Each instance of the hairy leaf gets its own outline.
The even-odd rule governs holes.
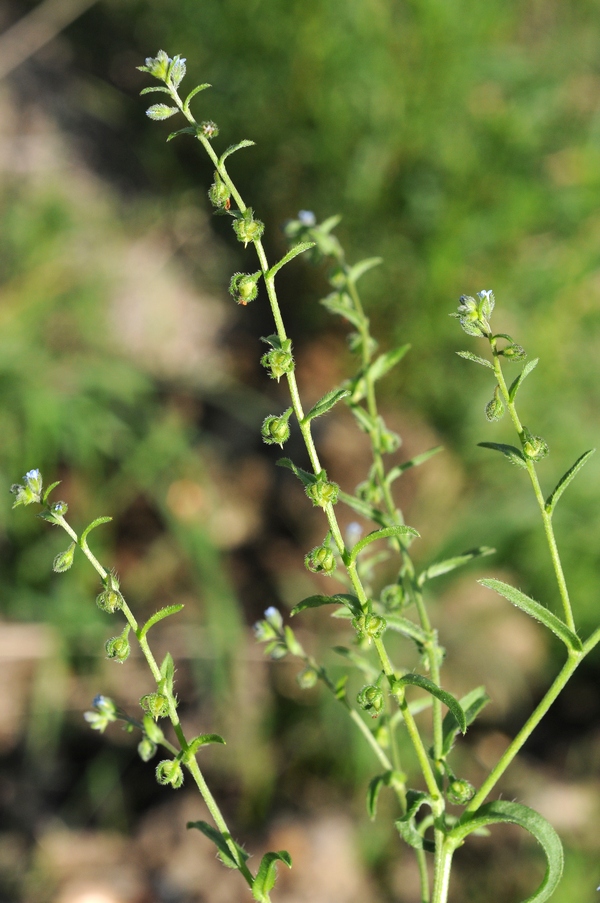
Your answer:
[[[379,677],[380,670],[362,656],[358,655],[355,651],[342,646],[333,646],[332,650],[350,662],[362,672],[370,682],[374,682]]]
[[[229,868],[238,868],[239,866],[235,859],[233,854],[228,845],[227,840],[224,835],[215,828],[204,821],[187,822],[187,829],[195,828],[200,831],[217,845],[220,860]],[[248,854],[234,840],[228,839],[233,844],[239,858],[239,862],[245,862],[248,858]]]
[[[147,109],[146,114],[149,118],[158,121],[167,119],[179,112],[178,107],[171,107],[164,104],[156,104]]]
[[[459,846],[468,835],[476,830],[497,823],[510,823],[518,825],[531,833],[542,847],[546,856],[547,864],[545,876],[538,890],[522,903],[543,903],[551,897],[558,885],[562,875],[564,860],[563,848],[559,837],[555,830],[539,813],[519,803],[499,800],[482,805],[476,812],[463,815],[448,835]]]
[[[386,476],[386,482],[389,486],[406,471],[413,467],[418,466],[424,463],[432,457],[443,450],[443,446],[437,446],[429,450],[416,456],[408,461],[394,467],[390,470]]]
[[[565,623],[544,606],[514,587],[494,578],[487,578],[477,581],[482,585],[497,592],[513,604],[550,629],[558,638],[562,640],[569,649],[581,652],[582,644],[578,636],[569,629]]]
[[[278,861],[283,862],[288,868],[292,868],[292,862],[290,854],[284,850],[276,852],[269,852],[264,854],[258,871],[252,885],[252,892],[254,899],[260,903],[270,903],[269,895],[275,884],[277,875],[277,869],[276,865]]]
[[[167,138],[167,143],[169,142],[178,136],[184,134],[191,134],[197,137],[198,131],[196,127],[188,126],[171,133],[169,135]]]
[[[309,422],[315,418],[323,415],[329,411],[342,399],[350,395],[349,389],[333,389],[321,398],[310,410],[303,419],[303,423]]]
[[[493,365],[490,361],[468,351],[460,351],[456,354],[463,358],[480,364],[484,366],[493,370]]]
[[[60,485],[61,481],[56,481],[49,485],[46,489],[43,495],[42,500],[45,504],[49,496],[52,491],[59,485]]]
[[[180,603],[164,607],[156,612],[146,622],[140,630],[138,635],[138,639],[143,638],[147,633],[149,629],[161,620],[173,614],[177,613],[183,609],[184,605]]]
[[[363,259],[352,266],[348,274],[348,279],[355,283],[367,272],[373,268],[379,265],[383,262],[383,258],[379,257],[373,257],[371,258]]]
[[[359,601],[356,596],[348,594],[337,594],[332,596],[322,595],[314,595],[306,598],[296,605],[289,614],[293,616],[304,610],[311,608],[315,608],[330,604],[345,605],[355,616],[360,615],[361,609]]]
[[[493,554],[496,550],[490,547],[484,546],[474,549],[468,550],[460,555],[432,564],[418,576],[418,585],[423,586],[425,582],[434,578],[445,574],[452,571],[477,558]]]
[[[175,668],[173,659],[170,653],[167,653],[164,658],[160,668],[161,676],[165,683],[165,687],[170,694],[173,695],[173,687]]]
[[[189,105],[192,99],[200,92],[212,86],[207,83],[196,86],[190,93],[189,93],[184,102],[184,111],[189,112]]]
[[[225,741],[219,734],[202,734],[192,739],[189,743],[186,755],[190,756],[194,756],[199,749],[203,746],[213,744],[220,744],[225,745]]]
[[[557,485],[547,499],[545,505],[545,509],[548,514],[552,515],[554,509],[558,501],[570,483],[585,464],[594,453],[596,449],[590,449],[581,455],[568,471],[562,476]]]
[[[533,370],[537,365],[540,359],[536,358],[527,362],[520,374],[515,379],[511,385],[508,392],[510,401],[513,402],[522,383],[525,379]]]
[[[288,458],[281,458],[276,462],[278,466],[285,467],[290,470],[300,479],[304,486],[310,485],[316,482],[317,478],[316,476],[298,467]]]
[[[315,242],[311,241],[303,242],[297,244],[288,251],[281,260],[274,264],[266,274],[265,279],[271,278],[285,265],[297,256],[315,246]]]
[[[410,685],[416,686],[425,690],[431,695],[440,700],[453,714],[460,730],[464,734],[467,728],[467,722],[465,713],[457,699],[451,694],[441,688],[428,678],[422,675],[414,673],[409,673],[399,678],[394,681],[394,688]]]
[[[526,469],[527,466],[525,458],[520,450],[513,446],[500,443],[481,442],[477,444],[481,447],[489,448],[500,452],[508,458],[513,463],[521,467]]]
[[[389,787],[393,781],[398,781],[402,784],[407,777],[403,774],[390,770],[374,777],[369,784],[367,792],[367,800],[366,798],[367,811],[372,821],[376,818],[377,803],[381,789],[385,786]]]
[[[369,544],[380,539],[405,536],[419,537],[420,534],[413,528],[406,525],[400,525],[389,526],[372,532],[359,540],[350,552],[350,561],[353,562],[364,548]]]
[[[112,517],[108,516],[103,516],[97,518],[88,525],[84,530],[81,535],[79,539],[79,545],[83,546],[86,542],[87,537],[92,530],[101,525],[112,521]]]
[[[425,839],[418,830],[415,821],[415,817],[423,804],[430,804],[431,802],[427,794],[421,791],[408,790],[406,796],[406,812],[402,817],[395,822],[396,827],[404,841],[415,849],[431,852],[435,851],[434,844],[430,841]]]
[[[427,636],[420,626],[416,624],[412,621],[404,617],[398,615],[385,613],[385,618],[388,628],[393,630],[413,640],[420,645],[424,645],[427,641]]]
[[[357,497],[341,491],[338,494],[338,499],[343,502],[351,508],[357,513],[362,516],[384,526],[386,525],[386,519],[384,513],[379,510],[365,501]]]
[[[460,699],[460,705],[464,712],[467,726],[471,724],[490,699],[484,687],[480,686],[471,691]],[[460,728],[453,712],[449,710],[443,720],[443,737],[442,752],[443,756],[447,756],[451,749],[456,735]]]

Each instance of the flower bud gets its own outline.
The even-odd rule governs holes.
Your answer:
[[[219,132],[218,126],[212,121],[204,121],[200,124],[199,128],[202,135],[210,140],[218,136]]]
[[[310,689],[314,687],[318,681],[319,677],[318,673],[313,667],[307,667],[296,676],[297,682],[301,689]]]
[[[501,395],[499,386],[496,386],[493,397],[487,404],[485,408],[485,415],[488,421],[491,422],[497,421],[503,417],[505,410]]]
[[[281,631],[283,624],[283,618],[277,607],[271,606],[265,610],[264,614],[266,622],[270,625],[277,631]]]
[[[157,745],[145,736],[142,739],[138,745],[137,750],[142,761],[147,762],[157,753]]]
[[[458,805],[465,805],[472,799],[475,794],[475,787],[468,781],[464,779],[455,779],[449,784],[447,793],[449,801]]]
[[[331,549],[324,545],[315,548],[305,556],[304,562],[307,569],[314,573],[323,573],[330,576],[334,571],[336,567],[336,562],[334,554]]]
[[[489,319],[494,307],[494,297],[491,291],[477,292],[477,299],[464,295],[460,297],[458,311],[450,315],[458,318],[461,326],[467,334],[478,337],[485,337],[491,334]]]
[[[118,590],[104,589],[96,598],[96,603],[100,609],[108,613],[113,613],[121,609],[123,604],[123,597]]]
[[[385,631],[387,627],[387,623],[383,617],[374,614],[366,613],[352,619],[352,624],[358,635],[359,639],[366,639],[370,640],[379,638]]]
[[[538,436],[533,436],[525,426],[521,438],[523,452],[526,457],[534,461],[540,461],[548,455],[549,451],[548,445],[542,437]]]
[[[50,512],[54,515],[58,517],[64,516],[68,511],[68,506],[66,502],[62,501],[57,501],[50,506]]]
[[[379,434],[379,448],[382,454],[391,454],[399,448],[401,444],[401,437],[396,433],[387,429],[382,429]]]
[[[273,349],[261,356],[261,365],[270,370],[270,376],[274,379],[280,380],[281,376],[294,371],[295,364],[291,351],[280,349]]]
[[[14,508],[21,505],[28,505],[32,503],[40,503],[42,490],[42,477],[39,469],[33,469],[26,473],[23,478],[24,485],[14,483],[11,487],[10,492],[15,495],[15,500],[12,507]]]
[[[156,724],[151,715],[145,714],[143,718],[143,729],[145,734],[153,743],[158,744],[162,742],[164,738],[164,734],[158,725]]]
[[[384,587],[380,595],[380,599],[381,603],[388,611],[392,611],[400,609],[406,604],[406,594],[402,585],[396,583]]]
[[[357,704],[363,709],[370,712],[375,719],[383,710],[385,702],[383,692],[379,687],[372,685],[367,685],[361,689],[357,697]]]
[[[289,419],[294,409],[290,407],[280,416],[271,415],[266,418],[263,423],[261,433],[263,440],[266,444],[277,444],[281,446],[289,439],[290,433]]]
[[[76,544],[73,541],[67,549],[56,556],[53,562],[53,570],[57,573],[62,573],[68,570],[72,566]]]
[[[260,271],[252,274],[235,273],[230,282],[229,292],[239,305],[245,306],[257,297],[258,290],[257,283],[262,274]]]
[[[256,641],[259,642],[266,642],[275,639],[278,635],[277,631],[266,621],[262,620],[255,623],[253,629]]]
[[[283,658],[288,654],[289,650],[286,644],[277,641],[268,645],[265,649],[266,654],[268,654],[272,660],[279,660]]]
[[[374,729],[373,733],[377,742],[381,748],[386,749],[390,747],[390,733],[389,726],[383,721]]]
[[[156,779],[159,784],[164,785],[171,785],[175,790],[183,785],[184,778],[183,771],[180,762],[176,759],[171,760],[164,760],[159,763],[156,768]]]
[[[150,57],[145,59],[145,65],[137,67],[140,71],[147,72],[156,78],[162,81],[166,81],[170,60],[167,54],[160,49],[155,59]]]
[[[310,484],[305,487],[305,493],[315,506],[325,507],[330,504],[336,504],[338,496],[339,488],[338,484],[327,480],[325,472],[321,471],[316,481]]]
[[[230,206],[230,191],[226,183],[221,178],[219,174],[215,170],[214,177],[214,181],[208,192],[209,199],[215,208],[229,210]]]
[[[518,362],[523,360],[528,356],[522,346],[516,343],[514,343],[509,345],[500,352],[498,352],[511,361]]]
[[[234,220],[233,227],[239,241],[246,246],[250,243],[260,239],[264,231],[264,224],[259,220],[255,220],[252,208],[246,208],[246,210]]]
[[[117,720],[117,709],[115,704],[110,698],[99,695],[93,699],[94,711],[88,711],[84,713],[84,718],[90,725],[93,730],[97,730],[103,733],[108,725],[108,724]]]
[[[108,639],[105,645],[105,649],[107,658],[122,663],[129,657],[131,650],[128,639],[124,631],[121,635]],[[127,633],[129,632],[128,626],[126,629]]]
[[[143,696],[140,700],[140,704],[143,710],[150,715],[155,720],[161,717],[167,716],[169,711],[169,706],[168,699],[163,693],[155,692]]]

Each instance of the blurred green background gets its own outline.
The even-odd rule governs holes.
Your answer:
[[[0,2],[0,60],[22,57],[0,83],[0,483],[7,488],[33,466],[60,486],[76,529],[102,513],[115,519],[93,535],[101,560],[116,566],[132,608],[147,615],[167,602],[186,602],[184,613],[156,633],[157,648],[176,655],[185,724],[227,734],[228,748],[206,754],[206,770],[227,815],[251,850],[289,847],[297,866],[281,882],[281,903],[419,900],[414,862],[387,829],[395,810],[384,798],[376,823],[367,821],[363,794],[374,767],[362,742],[326,697],[297,689],[294,664],[265,664],[248,628],[269,604],[289,608],[316,585],[302,567],[303,553],[322,538],[324,524],[258,437],[263,416],[286,407],[285,394],[259,367],[260,335],[272,331],[264,299],[237,309],[225,291],[232,271],[253,268],[224,218],[211,218],[206,195],[212,168],[191,140],[163,143],[173,124],[150,123],[138,94],[149,80],[134,67],[161,48],[188,58],[188,84],[214,84],[194,101],[197,116],[219,123],[218,149],[247,137],[257,144],[232,158],[229,172],[267,226],[266,247],[272,260],[285,248],[279,225],[302,208],[344,217],[337,231],[351,260],[381,254],[385,264],[363,280],[364,300],[384,349],[410,340],[413,351],[382,385],[382,409],[404,439],[398,462],[441,442],[446,450],[398,486],[398,500],[423,537],[414,550],[422,563],[483,543],[499,550],[480,567],[439,583],[431,608],[448,650],[446,685],[460,694],[483,681],[495,701],[456,755],[457,770],[479,781],[556,672],[561,653],[536,626],[476,585],[476,574],[499,574],[552,606],[557,596],[533,498],[522,474],[476,442],[512,440],[506,422],[488,426],[482,413],[493,387],[486,371],[455,356],[460,349],[482,352],[449,316],[459,295],[493,287],[497,298],[496,330],[510,332],[540,363],[520,394],[522,418],[552,449],[539,471],[547,492],[581,452],[599,444],[600,362],[600,14],[595,2],[416,0],[113,0],[30,3]],[[51,560],[66,543],[26,508],[11,512],[9,491],[0,494],[1,656],[5,679],[0,701],[0,901],[79,903],[246,900],[240,880],[220,871],[202,837],[185,837],[185,819],[205,817],[193,794],[160,790],[126,734],[90,735],[80,715],[98,691],[112,695],[132,710],[149,683],[139,658],[120,668],[102,658],[103,642],[117,630],[94,605],[95,575],[79,560],[66,576],[51,575]],[[502,783],[502,795],[534,805],[556,825],[567,845],[567,870],[556,903],[595,901],[598,873],[599,661],[596,654],[584,666]],[[303,394],[314,401],[349,371],[343,330],[316,302],[328,291],[323,272],[296,262],[280,276],[281,307],[294,339]],[[600,472],[593,458],[562,500],[555,522],[582,635],[598,624],[597,574],[600,563]],[[472,841],[457,859],[453,901],[516,901],[531,892],[542,863],[518,830]],[[329,470],[347,490],[361,480],[369,460],[362,440],[342,411],[319,425],[318,438]],[[348,639],[343,625],[313,612],[298,625],[305,645],[334,663],[328,646]]]

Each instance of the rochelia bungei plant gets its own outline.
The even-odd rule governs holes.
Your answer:
[[[318,224],[314,214],[304,211],[284,229],[292,247],[282,259],[270,266],[261,240],[265,226],[245,204],[224,165],[231,154],[253,143],[244,139],[218,156],[211,145],[219,130],[210,119],[199,123],[190,111],[190,101],[209,85],[200,85],[182,99],[178,91],[185,74],[185,60],[160,52],[139,68],[161,82],[141,93],[162,92],[170,102],[151,105],[146,114],[157,121],[182,113],[189,124],[167,138],[187,133],[198,139],[213,163],[215,174],[208,195],[216,213],[230,216],[235,234],[244,247],[253,244],[260,270],[233,276],[229,291],[242,307],[253,301],[264,284],[276,331],[263,339],[269,349],[260,360],[273,379],[286,379],[292,404],[285,412],[267,417],[262,426],[263,441],[284,446],[293,427],[292,414],[304,441],[310,469],[303,469],[286,457],[278,461],[301,481],[308,499],[323,510],[328,530],[321,544],[305,556],[308,570],[341,579],[343,592],[311,596],[298,602],[290,614],[325,605],[335,605],[334,616],[348,619],[355,635],[355,648],[336,647],[336,652],[361,670],[367,680],[353,704],[347,693],[345,678],[337,681],[304,649],[277,609],[270,607],[256,627],[256,636],[274,660],[291,654],[302,662],[298,684],[308,689],[320,680],[340,703],[368,743],[380,768],[367,790],[368,812],[375,818],[378,796],[384,787],[395,795],[399,811],[395,828],[418,857],[422,903],[447,903],[453,854],[470,835],[498,822],[512,822],[528,830],[544,849],[547,865],[543,882],[528,901],[539,903],[549,898],[562,877],[563,849],[555,831],[537,812],[516,802],[485,800],[584,657],[600,642],[600,627],[584,643],[578,637],[551,521],[559,498],[592,452],[584,453],[544,500],[535,466],[549,452],[545,441],[521,424],[515,404],[517,392],[538,361],[528,361],[509,387],[505,380],[501,363],[524,361],[525,351],[509,336],[492,333],[493,293],[461,298],[456,316],[466,334],[488,341],[491,359],[466,351],[458,354],[493,371],[496,385],[485,412],[491,422],[509,412],[520,446],[482,442],[527,472],[538,503],[562,602],[562,618],[508,584],[492,579],[481,581],[550,629],[565,644],[568,659],[552,685],[479,789],[454,774],[449,758],[458,734],[465,732],[489,699],[483,687],[478,687],[459,700],[441,686],[444,653],[428,614],[425,593],[430,581],[494,550],[482,547],[417,570],[410,554],[417,532],[405,524],[393,496],[393,484],[410,468],[421,465],[441,449],[435,448],[388,470],[384,457],[399,447],[399,438],[387,426],[377,407],[376,384],[406,355],[407,345],[379,354],[357,288],[358,280],[381,260],[373,257],[350,266],[334,233],[337,216]],[[255,877],[249,870],[244,851],[234,842],[194,757],[202,744],[223,741],[212,734],[186,741],[179,723],[173,684],[174,664],[169,655],[159,667],[150,650],[146,636],[151,626],[179,608],[162,609],[140,628],[123,597],[116,577],[101,566],[87,546],[89,530],[108,519],[100,517],[78,537],[65,520],[65,503],[48,504],[38,471],[29,471],[22,485],[13,487],[18,505],[41,501],[46,506],[41,516],[66,530],[72,543],[55,562],[55,570],[66,571],[79,547],[99,573],[103,587],[97,602],[108,612],[121,612],[127,621],[123,632],[107,642],[107,655],[121,663],[128,655],[130,634],[137,639],[155,678],[156,689],[142,697],[143,720],[132,719],[104,697],[98,697],[87,720],[98,731],[119,718],[142,731],[139,755],[148,760],[160,744],[172,755],[157,767],[157,781],[180,787],[185,767],[191,773],[217,825],[192,823],[214,842],[224,863],[241,871],[256,900],[268,900],[278,860],[291,864],[286,851],[266,854]],[[331,292],[321,303],[353,326],[349,346],[358,358],[358,372],[341,386],[333,389],[305,413],[296,379],[292,343],[285,329],[274,281],[280,269],[303,252],[314,260],[329,260]],[[351,495],[330,480],[322,467],[312,433],[312,422],[344,401],[371,444],[372,463],[365,481]],[[425,674],[392,664],[385,641],[389,630],[416,644]],[[421,772],[420,789],[411,789],[400,762],[397,733],[405,730]],[[366,534],[355,528],[344,538],[335,511],[340,502],[376,527]],[[376,564],[395,554],[398,558],[397,580],[377,592]],[[431,709],[431,740],[425,740],[414,715]],[[179,747],[167,740],[156,721],[168,717]],[[433,885],[431,889],[427,856],[433,855]],[[411,699],[412,687],[424,690],[426,695]]]

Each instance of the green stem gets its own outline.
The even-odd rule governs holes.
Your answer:
[[[427,865],[427,860],[425,850],[415,850],[418,866],[421,890],[421,903],[430,903],[429,877]]]
[[[439,845],[436,843],[436,858],[433,894],[431,903],[446,903],[448,897],[450,877],[454,848],[442,841]]]

